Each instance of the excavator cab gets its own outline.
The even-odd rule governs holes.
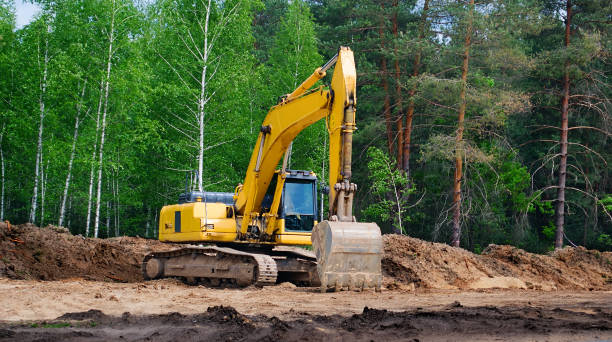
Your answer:
[[[280,218],[284,219],[285,232],[309,232],[313,229],[317,212],[316,189],[316,177],[305,171],[290,171],[285,181],[281,202]]]
[[[317,202],[317,178],[311,171],[297,170],[287,170],[285,176],[278,213],[278,218],[284,222],[284,231],[288,233],[309,233],[317,223],[316,218],[318,213]],[[274,198],[279,172],[275,172],[267,192],[262,203],[262,212],[269,212]]]

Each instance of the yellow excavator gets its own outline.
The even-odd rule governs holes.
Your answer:
[[[379,227],[374,223],[358,223],[352,213],[353,198],[357,186],[351,182],[352,135],[355,130],[356,86],[356,72],[353,54],[349,47],[341,47],[337,55],[319,68],[294,91],[282,97],[277,105],[271,108],[263,122],[254,148],[243,184],[239,184],[233,193],[187,191],[179,196],[178,204],[165,206],[161,210],[159,224],[159,241],[187,243],[186,247],[171,251],[150,253],[144,257],[142,268],[145,279],[168,277],[179,277],[190,283],[203,283],[210,286],[231,285],[243,286],[254,285],[261,286],[286,281],[309,286],[320,286],[321,291],[371,288],[380,291],[382,281],[381,268],[382,240]],[[329,187],[325,187],[329,196],[329,216],[327,220],[317,221],[317,185],[317,176],[311,171],[287,169],[288,150],[291,143],[302,130],[322,119],[326,120],[329,137]],[[330,86],[312,87],[323,78],[332,66],[334,70]],[[297,247],[311,245],[313,251]],[[277,168],[284,155],[282,167]]]

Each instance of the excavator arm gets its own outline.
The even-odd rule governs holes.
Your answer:
[[[382,241],[379,227],[374,223],[357,223],[352,213],[353,198],[356,186],[351,180],[352,135],[355,130],[356,84],[356,72],[353,53],[348,47],[341,47],[337,55],[323,66],[319,68],[293,92],[285,96],[279,104],[271,109],[263,123],[252,155],[244,182],[236,191],[235,202],[237,213],[242,215],[242,221],[238,225],[238,239],[247,238],[248,226],[258,226],[257,220],[262,219],[261,205],[280,160],[290,144],[301,131],[321,119],[327,116],[327,127],[330,139],[329,156],[330,173],[329,178],[329,219],[316,225],[312,233],[313,248],[317,256],[317,267],[323,291],[330,287],[373,287],[381,289],[381,268]],[[333,66],[334,71],[329,89],[320,88],[310,91],[313,85],[325,76],[327,70]],[[278,182],[273,207],[268,215],[268,222],[274,222],[281,193]],[[275,225],[269,224],[263,236],[271,236]]]
[[[339,215],[341,221],[353,219],[350,210],[353,206],[337,202],[337,193],[343,186],[349,188],[351,175],[352,134],[355,128],[356,84],[356,73],[353,54],[349,48],[342,47],[336,55],[322,67],[319,68],[293,92],[285,96],[279,104],[270,110],[263,122],[254,148],[243,184],[237,190],[235,205],[238,213],[243,214],[242,234],[246,233],[247,225],[244,221],[249,222],[257,218],[261,205],[277,166],[290,144],[301,131],[325,117],[328,117],[328,131],[330,138],[329,157],[330,215]],[[326,70],[335,66],[330,89],[319,88],[314,91],[308,92],[315,83],[326,75]],[[338,213],[338,206],[345,209]]]

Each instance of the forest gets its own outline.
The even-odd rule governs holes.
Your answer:
[[[333,56],[341,45],[354,50],[358,74],[357,127],[353,150],[353,181],[359,185],[355,206],[358,221],[375,221],[385,233],[396,233],[459,246],[478,253],[489,244],[508,244],[539,253],[569,245],[612,251],[612,179],[611,56],[612,2],[603,0],[62,0],[33,0],[42,10],[29,24],[17,29],[14,0],[0,0],[0,221],[65,226],[73,233],[102,238],[123,235],[155,237],[159,208],[176,202],[189,176],[198,190],[231,192],[242,181],[262,120],[281,95],[290,93],[319,66]],[[318,122],[301,133],[293,143],[290,168],[314,171],[324,185],[327,166],[327,133],[324,122]]]

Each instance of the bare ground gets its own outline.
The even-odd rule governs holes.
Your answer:
[[[42,229],[30,225],[10,226],[0,222],[0,340],[15,341],[96,341],[119,340],[142,341],[222,340],[233,341],[320,340],[491,341],[581,341],[612,340],[612,254],[577,248],[567,248],[549,255],[536,255],[508,246],[489,246],[481,256],[461,249],[396,235],[384,236],[385,254],[383,258],[384,288],[382,294],[371,291],[357,292],[319,293],[317,289],[299,288],[287,283],[265,288],[221,289],[189,286],[173,279],[143,282],[139,268],[143,256],[150,251],[177,247],[156,241],[138,238],[90,239],[71,235],[64,229],[50,226]]]
[[[327,339],[335,340],[478,341],[581,341],[612,340],[612,291],[583,291],[489,290],[388,290],[378,293],[371,291],[358,292],[320,293],[315,289],[299,288],[286,284],[263,288],[231,289],[215,289],[189,286],[172,279],[133,283],[113,283],[81,280],[41,281],[0,279],[0,339],[11,341],[50,340],[83,341],[126,340],[133,341],[224,340],[259,341],[294,340],[317,341]]]

